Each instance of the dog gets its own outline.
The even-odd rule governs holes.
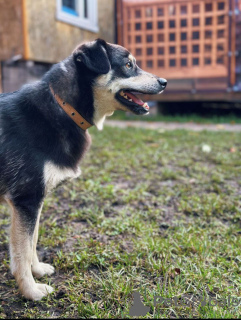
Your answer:
[[[54,274],[54,268],[50,265],[39,261],[36,250],[39,221],[45,195],[64,180],[78,177],[81,172],[78,165],[91,144],[91,139],[87,129],[94,125],[101,131],[106,117],[111,116],[115,110],[130,111],[138,115],[148,114],[149,105],[136,96],[137,93],[150,94],[157,94],[162,92],[168,84],[166,80],[141,70],[136,64],[136,60],[128,50],[121,46],[108,43],[101,39],[79,45],[68,58],[56,64],[36,83],[25,85],[18,91],[0,94],[0,199],[7,202],[11,208],[10,249],[10,269],[17,282],[21,294],[26,298],[32,300],[39,300],[54,290],[51,286],[35,282],[34,277],[39,278],[45,275],[50,275]]]

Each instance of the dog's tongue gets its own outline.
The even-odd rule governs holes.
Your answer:
[[[132,99],[135,103],[141,106],[145,105],[144,104],[144,102],[133,94],[129,92],[125,92],[125,93],[128,97],[128,98]]]

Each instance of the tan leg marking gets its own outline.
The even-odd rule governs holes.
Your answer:
[[[40,300],[49,293],[53,292],[53,288],[47,285],[43,284],[36,284],[32,275],[31,268],[33,252],[33,237],[29,235],[25,225],[20,217],[20,214],[13,204],[10,200],[7,201],[12,209],[12,213],[10,237],[10,250],[11,264],[10,262],[11,271],[15,278],[19,287],[20,291],[27,299],[36,300]]]
[[[36,249],[37,246],[38,236],[39,222],[42,208],[43,204],[42,204],[39,210],[37,219],[34,232],[33,239],[33,244],[32,263],[32,273],[36,278],[40,278],[47,274],[47,275],[51,275],[53,274],[55,270],[54,267],[49,264],[44,263],[40,262],[39,261]]]

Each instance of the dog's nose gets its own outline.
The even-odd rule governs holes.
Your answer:
[[[167,80],[163,78],[158,78],[158,81],[163,88],[164,90],[167,84]]]

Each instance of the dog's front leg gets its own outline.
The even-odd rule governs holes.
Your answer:
[[[35,226],[38,218],[38,209],[35,213],[31,205],[25,204],[26,203],[20,205],[16,202],[11,201],[7,200],[12,209],[11,229],[10,236],[10,245],[11,271],[15,278],[19,287],[20,291],[27,299],[36,300],[40,300],[49,293],[53,292],[53,288],[49,286],[44,284],[40,284],[35,282],[32,274],[31,268],[33,256],[33,250],[34,242],[33,238]]]
[[[52,275],[53,274],[55,270],[54,267],[49,264],[44,263],[40,262],[39,261],[36,248],[37,247],[38,235],[39,223],[42,207],[44,205],[41,205],[40,210],[39,208],[37,220],[35,226],[33,238],[33,251],[32,256],[32,271],[33,275],[37,278],[40,278],[46,274],[48,275]]]

